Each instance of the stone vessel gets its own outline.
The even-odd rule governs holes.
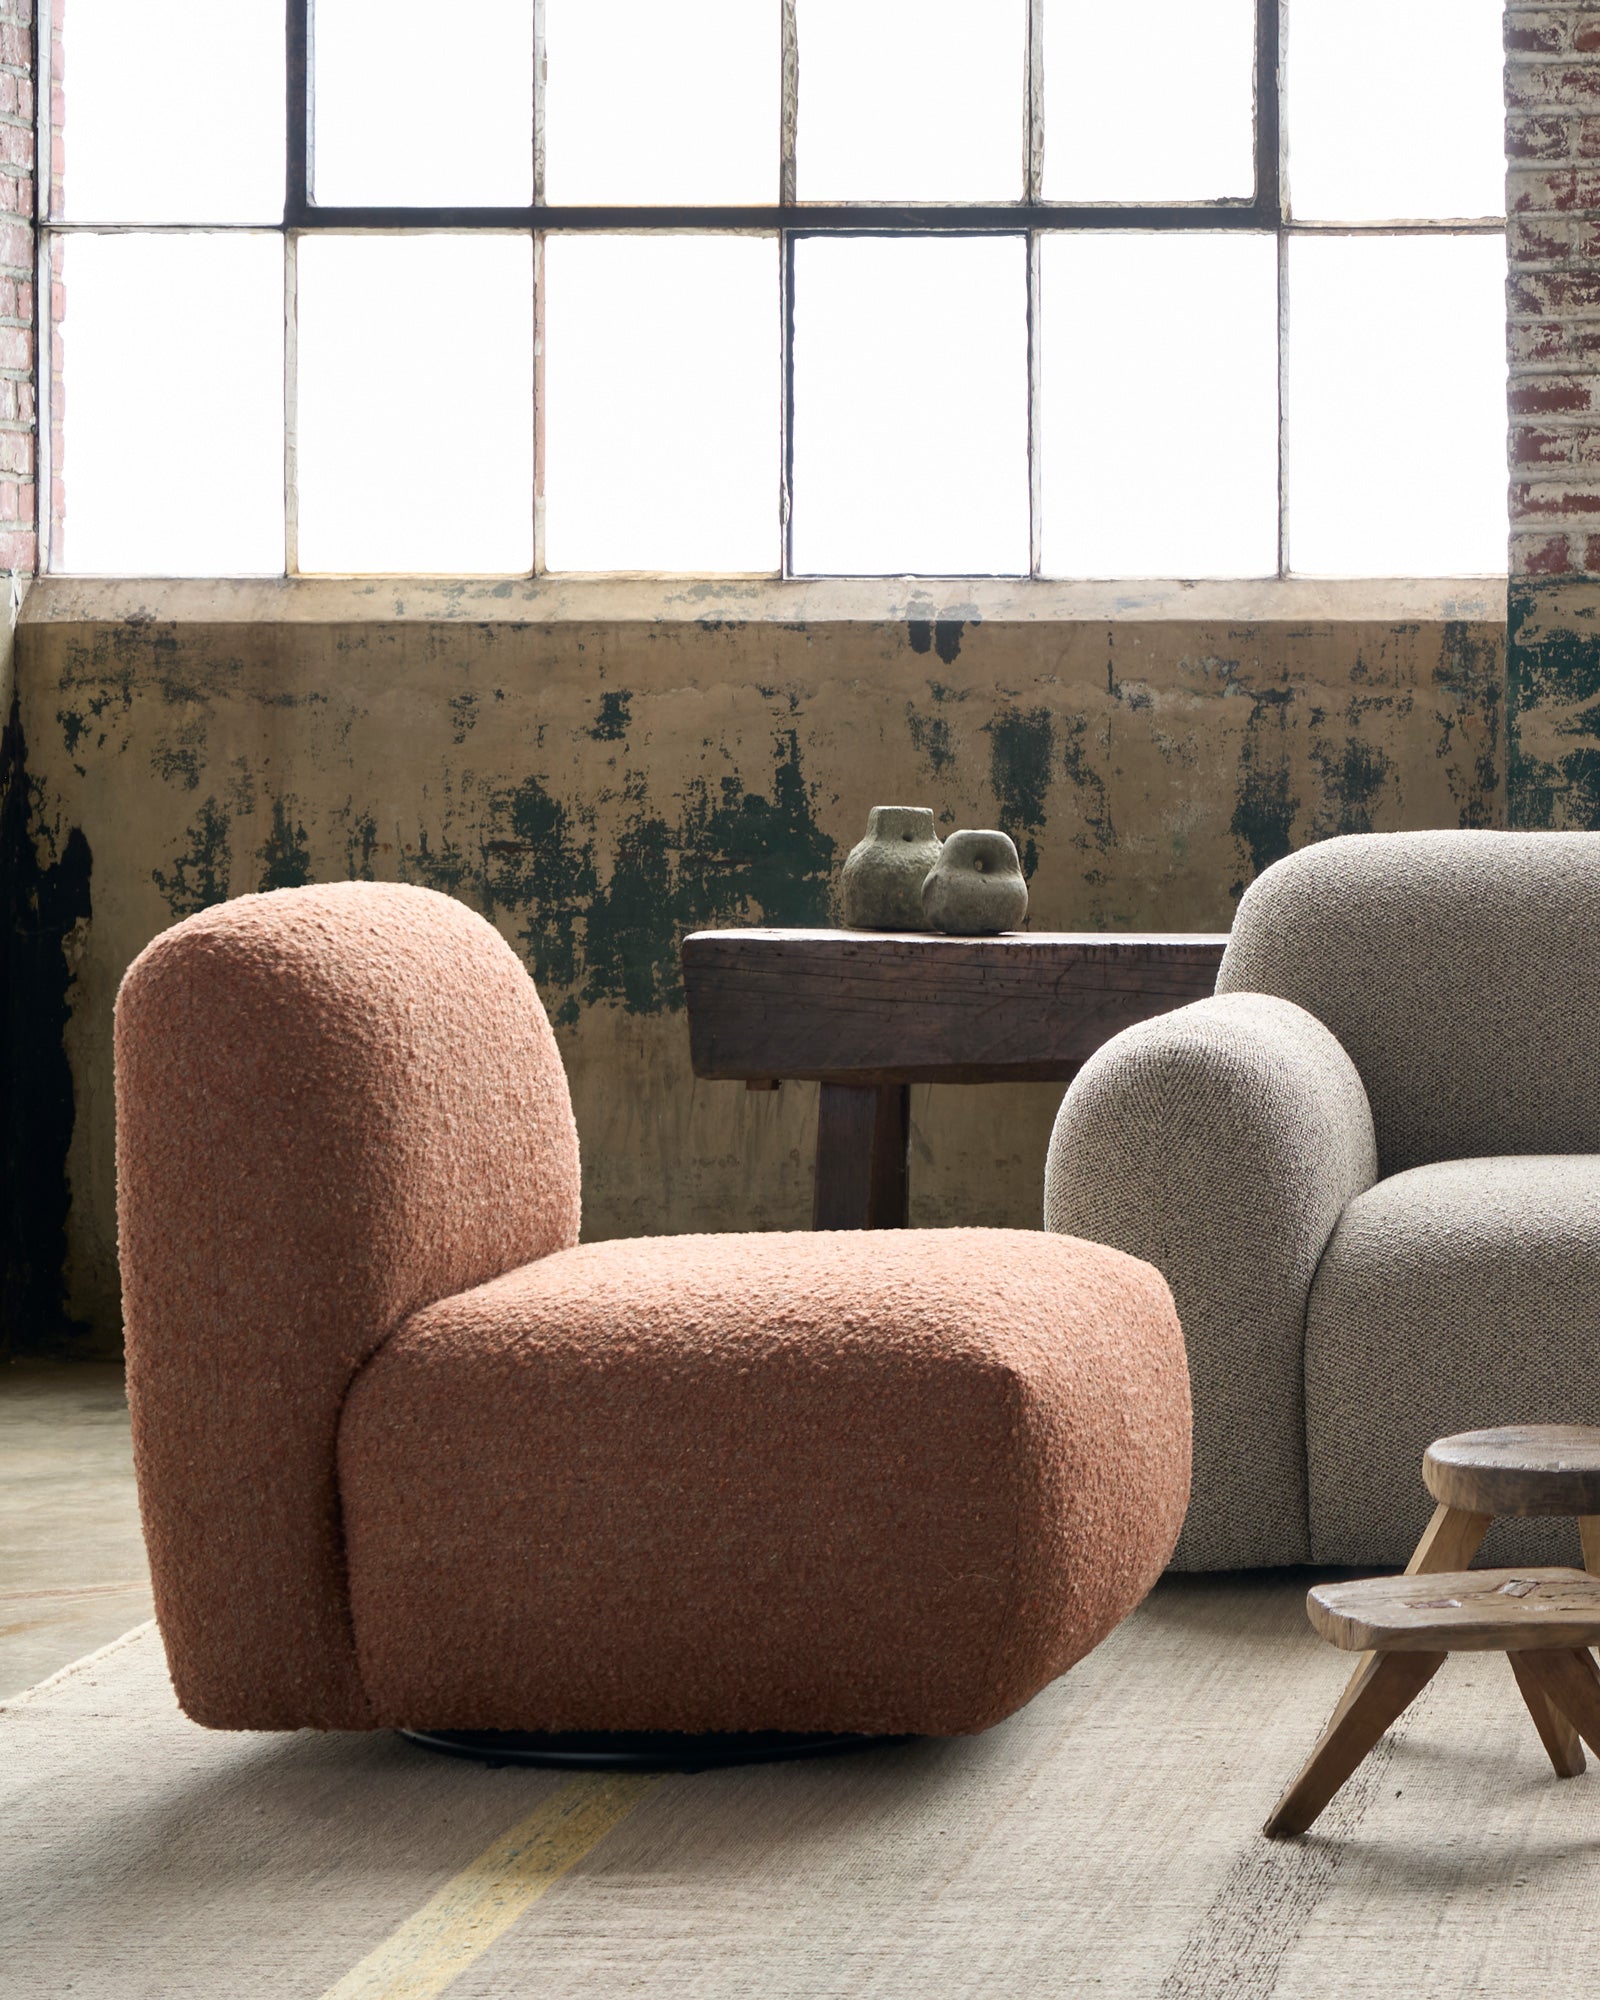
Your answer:
[[[1008,835],[998,830],[960,830],[948,836],[922,888],[922,907],[926,926],[943,932],[966,935],[1012,930],[1022,922],[1028,906],[1028,892],[1016,847]]]
[[[855,929],[920,930],[923,926],[922,886],[942,852],[930,809],[878,805],[870,810],[867,833],[846,858],[841,881],[844,925]]]

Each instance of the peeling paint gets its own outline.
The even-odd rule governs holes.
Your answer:
[[[292,818],[286,800],[274,799],[272,806],[271,828],[266,839],[255,852],[263,865],[257,886],[262,891],[304,886],[313,880],[305,825]]]
[[[945,665],[953,665],[960,654],[965,621],[949,619],[907,621],[908,643],[917,654],[927,654],[931,648]]]
[[[583,924],[598,887],[593,838],[581,838],[573,813],[531,776],[493,802],[489,832],[483,847],[486,915],[503,911],[525,919],[517,939],[537,984],[570,989],[580,982]]]
[[[1092,845],[1102,852],[1109,852],[1116,845],[1116,832],[1112,821],[1106,781],[1091,759],[1088,741],[1089,719],[1080,713],[1068,721],[1062,759],[1062,771],[1075,790],[1084,827],[1076,842],[1080,846]]]
[[[174,922],[228,898],[232,863],[229,819],[212,796],[203,802],[197,820],[186,829],[185,844],[174,858],[170,869],[152,868],[150,878],[166,902]]]
[[[1298,796],[1292,791],[1287,727],[1292,694],[1285,688],[1259,691],[1252,699],[1252,711],[1241,748],[1234,810],[1229,829],[1248,854],[1249,875],[1235,882],[1231,892],[1236,901],[1252,878],[1292,850],[1294,820],[1301,806]]]
[[[999,810],[999,824],[1018,841],[1024,874],[1031,878],[1038,863],[1038,846],[1033,836],[1044,828],[1047,818],[1047,799],[1052,779],[1056,737],[1054,717],[1050,709],[1041,707],[1025,712],[1009,707],[984,726],[991,739],[990,782]]]
[[[931,774],[935,779],[942,778],[954,763],[956,752],[949,719],[944,714],[920,715],[911,701],[907,701],[905,710],[908,733],[914,750],[926,760]]]
[[[1310,754],[1324,781],[1325,801],[1316,829],[1317,837],[1372,832],[1375,824],[1374,810],[1393,771],[1392,761],[1379,749],[1351,734],[1340,745],[1314,744]]]
[[[599,714],[595,723],[587,732],[591,740],[599,742],[622,741],[626,736],[631,718],[631,694],[627,689],[604,692],[601,697]]]
[[[1600,829],[1600,634],[1595,627],[1596,587],[1562,583],[1552,587],[1513,579],[1508,602],[1507,659],[1507,795],[1511,825],[1532,828]]]
[[[3,984],[0,988],[0,1137],[6,1197],[0,1209],[0,1354],[9,1357],[68,1354],[82,1347],[89,1329],[68,1311],[65,1280],[71,1201],[67,1165],[76,1119],[76,1085],[65,1042],[74,986],[73,942],[91,921],[92,852],[80,826],[49,834],[42,823],[40,787],[28,777],[20,710],[15,700],[0,742],[0,864],[4,870],[5,915]]]

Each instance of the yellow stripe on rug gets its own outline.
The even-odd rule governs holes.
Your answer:
[[[321,2000],[433,2000],[469,1967],[537,1900],[603,1840],[661,1780],[659,1774],[592,1775],[575,1780],[500,1837],[324,1994]]]

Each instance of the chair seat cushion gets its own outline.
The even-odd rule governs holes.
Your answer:
[[[1088,1651],[1141,1599],[1171,1554],[1188,1496],[1190,1403],[1181,1336],[1166,1284],[1148,1264],[1076,1239],[1017,1231],[941,1230],[661,1238],[589,1245],[558,1253],[416,1315],[358,1376],[343,1414],[339,1463],[357,1654],[378,1721],[455,1728],[971,1732],[1000,1719]]]
[[[1418,1167],[1380,1181],[1346,1208],[1315,1278],[1307,1319],[1306,1378],[1311,1544],[1317,1562],[1403,1565],[1435,1505],[1422,1481],[1422,1454],[1434,1439],[1457,1432],[1521,1423],[1597,1423],[1600,1410],[1600,1156],[1582,1154],[1476,1158]],[[1484,1549],[1487,1561],[1556,1563],[1576,1559],[1577,1541],[1571,1525],[1523,1520],[1497,1525]]]

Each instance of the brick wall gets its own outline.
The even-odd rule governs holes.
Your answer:
[[[1510,568],[1506,672],[1507,812],[1513,827],[1600,828],[1600,271],[1600,4],[1573,4],[1508,0],[1505,13],[1507,149]]]
[[[1536,5],[1510,0],[1506,11],[1508,207],[1508,327],[1512,573],[1529,577],[1600,573],[1600,5]]]
[[[0,0],[0,568],[31,573],[36,563],[35,505],[34,266],[34,85],[32,0]]]

